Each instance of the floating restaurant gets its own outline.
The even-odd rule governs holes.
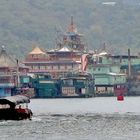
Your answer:
[[[104,95],[110,96],[115,95],[126,94],[127,90],[126,85],[126,81],[127,75],[124,73],[122,73],[120,67],[121,67],[120,63],[118,63],[114,62],[114,58],[113,60],[110,54],[108,54],[104,49],[102,52],[98,53],[94,53],[90,58],[90,60],[88,64],[87,70],[88,72],[93,74],[95,78],[95,91],[97,96],[106,96]]]
[[[73,18],[72,17],[70,27],[69,25],[68,30],[63,36],[63,41],[58,43],[56,49],[53,49],[49,51],[44,51],[37,46],[27,55],[25,59],[24,64],[30,68],[29,71],[31,73],[46,73],[50,74],[53,78],[56,78],[67,75],[70,72],[75,71],[75,72],[83,70],[82,57],[86,49],[80,38],[83,36],[77,32],[77,30],[73,22]]]
[[[98,53],[93,51],[92,53],[88,51],[85,45],[82,40],[83,35],[77,32],[77,29],[73,21],[73,18],[71,18],[71,22],[65,34],[63,34],[62,41],[58,42],[56,47],[54,49],[47,51],[43,49],[36,45],[26,56],[23,64],[19,64],[18,60],[13,60],[6,52],[3,47],[0,56],[0,96],[9,96],[14,93],[13,89],[16,87],[34,88],[35,93],[35,97],[47,98],[56,97],[76,97],[109,96],[128,95],[132,91],[132,87],[136,86],[137,84],[132,85],[132,81],[136,81],[140,79],[139,73],[140,69],[140,56],[132,56],[129,54],[125,56],[113,55],[110,54],[106,51],[104,43],[104,49]],[[86,74],[90,75],[89,78],[85,76]],[[84,76],[81,78],[80,73]],[[76,76],[71,76],[74,74]],[[86,91],[90,91],[89,93]]]

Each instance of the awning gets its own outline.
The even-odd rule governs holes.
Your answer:
[[[15,106],[19,104],[26,103],[30,103],[30,99],[27,97],[23,95],[15,95],[17,96],[12,96],[1,98],[0,99],[0,104],[4,105],[5,104],[9,104],[10,106],[14,105]]]

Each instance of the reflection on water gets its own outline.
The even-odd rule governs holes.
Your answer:
[[[140,140],[140,115],[130,112],[132,113],[122,113],[116,112],[118,113],[112,113],[112,111],[104,113],[103,112],[95,113],[93,112],[89,113],[70,113],[68,114],[69,111],[67,109],[67,104],[71,104],[76,105],[77,100],[72,100],[62,101],[64,106],[67,113],[60,113],[57,106],[51,106],[53,112],[58,109],[57,113],[52,113],[45,111],[45,106],[51,105],[55,102],[58,105],[60,100],[37,100],[37,101],[35,99],[33,104],[32,102],[31,106],[33,110],[34,116],[31,121],[27,120],[19,121],[0,121],[0,140],[56,140]],[[35,102],[40,102],[40,106],[41,105],[38,109],[40,109],[44,101],[44,111],[40,112],[40,113],[36,110],[34,110],[35,104],[34,105]],[[78,100],[82,102],[83,106],[88,100]],[[90,103],[91,98],[89,100],[89,104],[87,105],[96,104],[94,103]],[[79,105],[76,109],[78,110]],[[75,109],[73,108],[74,112],[75,112]],[[136,102],[138,106],[139,102],[138,103]],[[66,101],[67,103],[64,102]],[[71,109],[70,112],[72,111]]]

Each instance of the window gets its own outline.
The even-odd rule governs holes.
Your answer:
[[[39,66],[33,66],[34,71],[35,70],[39,69]]]
[[[60,68],[62,70],[66,69],[65,68],[65,65],[61,65]]]
[[[69,86],[73,86],[73,80],[64,80],[64,84]]]
[[[47,66],[46,68],[49,70],[53,69],[52,68],[52,66]]]
[[[67,68],[68,69],[72,69],[72,65],[68,65]]]
[[[102,57],[99,57],[99,63],[102,63]]]
[[[58,69],[58,66],[53,66],[53,69]]]
[[[45,69],[45,66],[40,66],[40,69],[43,70]]]

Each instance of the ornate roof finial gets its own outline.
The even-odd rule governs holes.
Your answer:
[[[73,16],[71,16],[71,26],[73,26]]]
[[[71,23],[69,27],[68,28],[68,32],[75,32],[76,34],[77,30],[75,26],[74,27],[73,16],[71,16],[71,17]]]

